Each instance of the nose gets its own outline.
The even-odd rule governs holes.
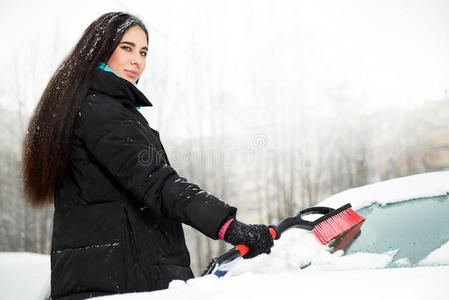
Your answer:
[[[139,68],[141,68],[143,64],[144,60],[144,58],[139,54],[141,53],[134,53],[131,57],[131,65],[135,65]]]
[[[135,65],[139,67],[140,67],[140,63],[138,58],[135,54],[131,59],[131,65]]]

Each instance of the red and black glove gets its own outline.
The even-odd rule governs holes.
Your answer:
[[[263,253],[269,254],[273,245],[273,238],[269,231],[269,227],[264,225],[260,225],[246,224],[238,221],[234,219],[229,225],[224,235],[223,240],[235,246],[241,244],[246,245],[250,250],[247,254],[242,257],[246,258],[251,258]]]

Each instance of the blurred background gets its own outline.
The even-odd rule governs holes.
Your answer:
[[[149,53],[146,70],[137,86],[155,106],[140,109],[152,127],[159,131],[171,163],[179,174],[239,209],[238,218],[245,222],[270,224],[346,189],[406,175],[449,169],[449,0],[342,0],[338,1],[212,0],[40,1],[2,0],[0,7],[0,35],[2,39],[0,85],[0,251],[50,252],[53,206],[33,209],[25,203],[21,178],[21,146],[29,119],[50,77],[90,23],[102,14],[111,11],[127,11],[140,17],[149,29]],[[224,243],[210,240],[186,226],[187,241],[191,253],[194,272],[198,275],[210,259],[230,247]]]

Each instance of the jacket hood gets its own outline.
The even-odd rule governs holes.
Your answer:
[[[136,107],[145,106],[152,106],[152,104],[140,90],[128,81],[115,75],[115,74],[102,70],[98,68],[94,68],[93,75],[90,87],[91,90],[94,90],[112,97],[118,100],[123,103]]]

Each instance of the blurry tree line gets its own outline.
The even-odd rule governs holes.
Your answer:
[[[2,110],[0,110],[0,126],[2,133],[2,141],[0,148],[0,251],[26,251],[42,253],[49,253],[50,249],[53,210],[53,206],[46,206],[39,209],[32,208],[24,199],[23,186],[21,172],[21,145],[24,134],[25,121],[20,113]]]
[[[295,125],[271,122],[265,130],[255,127],[253,133],[248,131],[239,135],[225,135],[224,130],[225,123],[219,118],[202,118],[201,122],[191,125],[201,131],[203,126],[215,127],[215,134],[192,139],[165,141],[168,154],[172,164],[181,175],[239,209],[237,216],[243,221],[271,224],[305,207],[311,206],[331,195],[346,189],[392,178],[425,172],[449,169],[449,146],[446,142],[449,136],[449,101],[439,101],[411,111],[386,111],[367,114],[360,114],[340,103],[341,112],[321,118],[313,113],[299,112]],[[35,210],[24,201],[21,177],[21,146],[26,120],[20,113],[0,111],[1,129],[3,133],[3,141],[0,148],[0,242],[0,251],[25,251],[49,253],[50,249],[53,209],[51,205]],[[210,258],[224,252],[229,246],[222,242],[208,239],[186,226],[186,234],[192,258],[192,266],[197,275],[205,267]],[[434,156],[440,150],[440,156]]]

